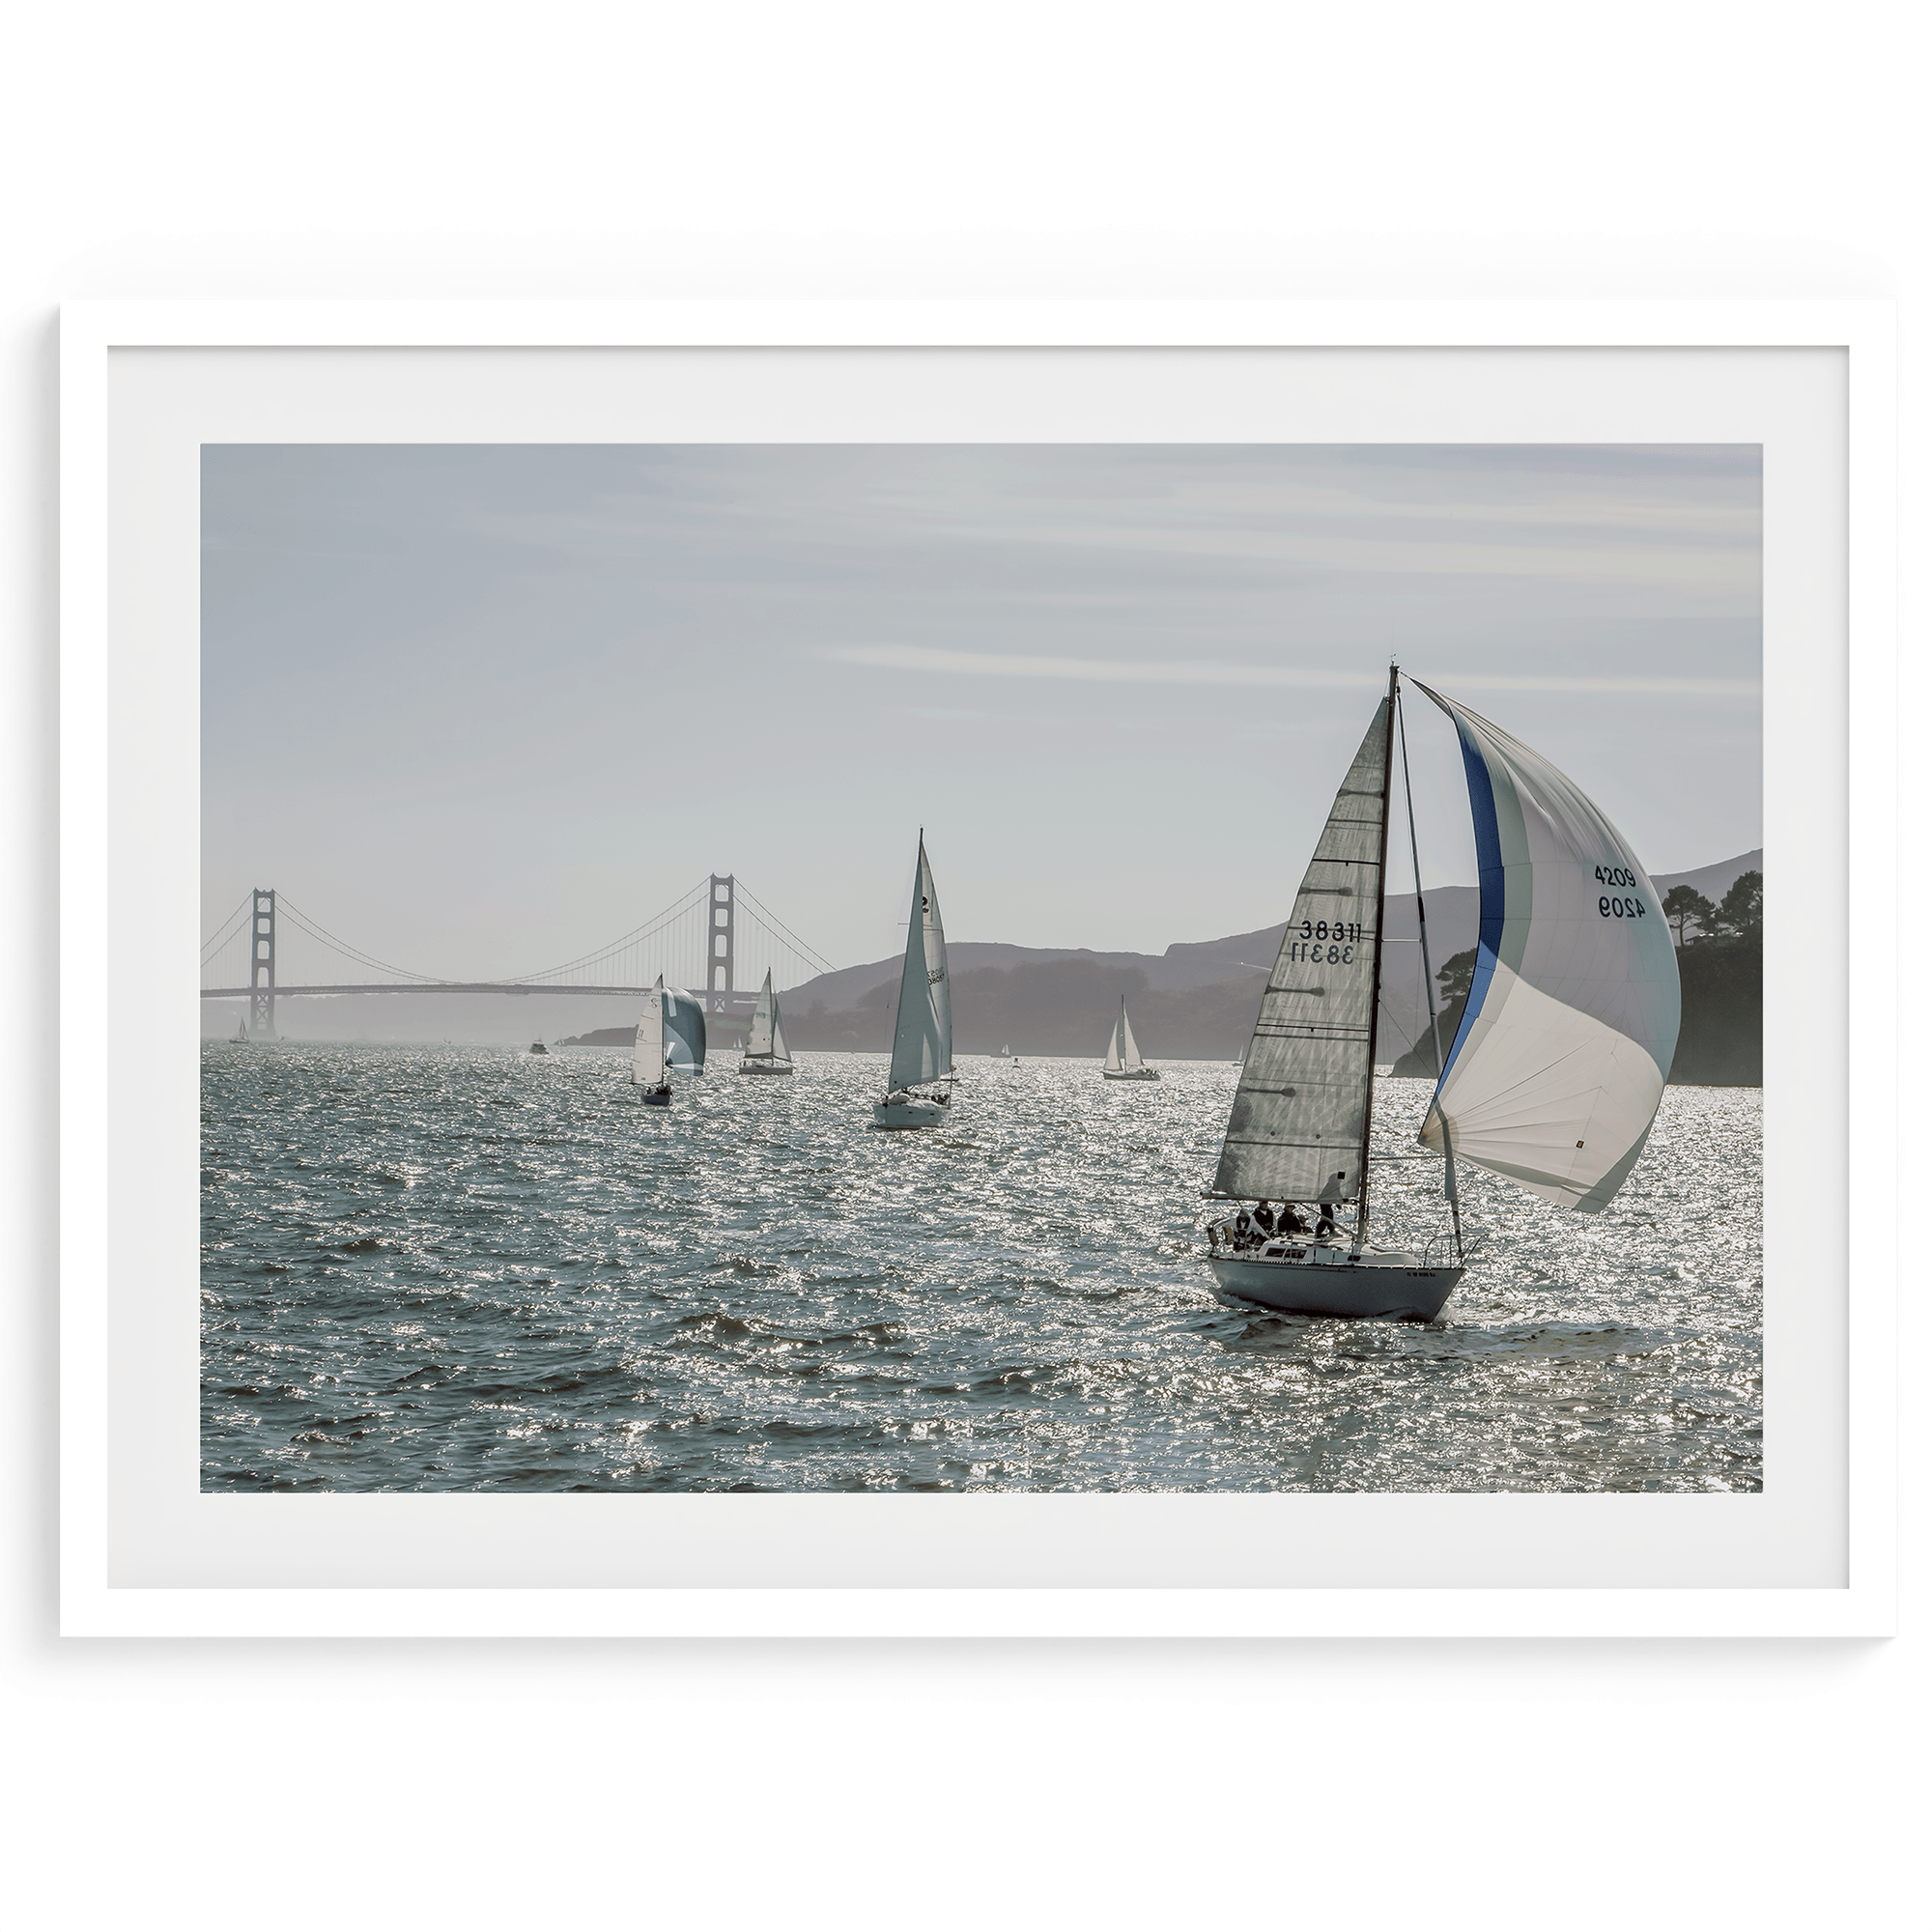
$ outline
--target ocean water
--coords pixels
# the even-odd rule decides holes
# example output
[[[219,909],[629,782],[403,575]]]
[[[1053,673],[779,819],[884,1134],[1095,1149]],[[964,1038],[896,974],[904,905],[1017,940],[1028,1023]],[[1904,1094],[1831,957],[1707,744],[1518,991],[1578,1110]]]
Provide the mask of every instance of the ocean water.
[[[1104,1083],[1094,1061],[964,1062],[951,1121],[938,1130],[886,1134],[868,1125],[884,1058],[804,1054],[792,1078],[740,1078],[724,1057],[662,1112],[636,1105],[620,1052],[209,1042],[203,1047],[202,1481],[206,1491],[800,1491],[822,1490],[1755,1491],[1761,1487],[1761,1139],[1757,1090],[1669,1088],[1647,1154],[1607,1212],[1568,1216],[1497,1179],[1464,1173],[1465,1228],[1482,1253],[1435,1324],[1346,1322],[1242,1314],[1216,1301],[1200,1256],[1204,1203],[1236,1075],[1231,1065],[1168,1063],[1159,1084]],[[1445,1241],[1438,1169],[1428,1161],[1378,1168],[1378,1238]],[[1429,1084],[1378,1081],[1377,1151],[1409,1153]]]

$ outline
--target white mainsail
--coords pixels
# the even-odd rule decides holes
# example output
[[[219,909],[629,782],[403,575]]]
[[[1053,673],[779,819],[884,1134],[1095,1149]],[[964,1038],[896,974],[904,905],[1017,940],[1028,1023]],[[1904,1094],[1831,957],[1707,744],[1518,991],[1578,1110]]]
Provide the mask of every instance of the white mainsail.
[[[768,969],[754,1007],[744,1050],[746,1057],[770,1057],[773,1051],[775,998],[771,975]]]
[[[898,1001],[889,1084],[891,1092],[950,1078],[952,1071],[952,1014],[943,925],[922,830]]]
[[[789,1064],[789,1057],[783,1036],[781,1019],[771,973],[768,969],[753,1013],[744,1052],[746,1061],[757,1060]]]
[[[1110,1038],[1103,1071],[1114,1073],[1138,1071],[1144,1064],[1132,1033],[1122,996],[1116,1026]]]
[[[662,1085],[665,1079],[664,1036],[664,981],[661,974],[637,1025],[631,1073],[632,1084],[653,1087]]]
[[[1216,1175],[1216,1190],[1232,1198],[1342,1202],[1359,1193],[1370,1087],[1390,744],[1390,709],[1384,697],[1344,781],[1300,886],[1243,1064]]]
[[[1454,722],[1462,743],[1478,851],[1481,926],[1473,984],[1421,1136],[1424,1144],[1510,1178],[1541,1197],[1590,1213],[1605,1207],[1642,1153],[1674,1056],[1682,1011],[1677,961],[1656,891],[1626,840],[1576,784],[1531,749],[1464,707],[1418,685]]]

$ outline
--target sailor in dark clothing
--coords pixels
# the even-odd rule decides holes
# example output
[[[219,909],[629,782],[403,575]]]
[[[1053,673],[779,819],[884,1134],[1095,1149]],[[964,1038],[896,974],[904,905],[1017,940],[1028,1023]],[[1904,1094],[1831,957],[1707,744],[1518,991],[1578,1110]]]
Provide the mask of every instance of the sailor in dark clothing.
[[[1264,1240],[1274,1233],[1277,1226],[1273,1212],[1266,1201],[1263,1201],[1256,1207],[1254,1218],[1256,1225]]]
[[[1277,1231],[1285,1234],[1305,1235],[1310,1231],[1306,1219],[1298,1213],[1294,1202],[1285,1202],[1277,1219]]]
[[[1320,1204],[1318,1218],[1314,1233],[1318,1239],[1333,1236],[1337,1233],[1337,1225],[1334,1216],[1334,1204],[1324,1201]]]

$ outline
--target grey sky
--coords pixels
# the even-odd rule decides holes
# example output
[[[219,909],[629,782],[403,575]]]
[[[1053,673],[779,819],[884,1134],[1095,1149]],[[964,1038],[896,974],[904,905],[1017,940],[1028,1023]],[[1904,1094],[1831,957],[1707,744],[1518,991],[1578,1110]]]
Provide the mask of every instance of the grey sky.
[[[375,956],[448,978],[534,971],[635,927],[710,870],[731,871],[837,965],[896,951],[915,833],[923,823],[952,936],[1150,951],[1260,925],[1282,916],[1393,654],[1568,770],[1661,872],[1723,859],[1761,842],[1761,475],[1757,448],[1337,448],[1259,446],[212,447],[203,458],[203,931],[213,931],[250,885],[273,886]],[[1427,884],[1473,879],[1465,794],[1448,723],[1421,703],[1408,714]]]

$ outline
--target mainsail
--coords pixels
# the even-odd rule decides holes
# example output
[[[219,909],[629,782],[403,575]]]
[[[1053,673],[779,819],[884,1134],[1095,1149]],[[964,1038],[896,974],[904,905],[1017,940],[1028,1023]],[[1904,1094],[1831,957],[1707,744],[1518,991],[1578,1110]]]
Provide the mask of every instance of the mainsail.
[[[891,1092],[951,1077],[952,1070],[952,1014],[943,926],[922,832],[903,965],[889,1082]]]
[[[744,1052],[746,1060],[758,1059],[788,1062],[789,1056],[784,1040],[779,1004],[768,969],[752,1017]]]
[[[1370,1090],[1391,717],[1384,697],[1341,786],[1303,880],[1263,1001],[1235,1098],[1216,1176],[1216,1190],[1235,1199],[1346,1200],[1359,1193]]]
[[[676,1072],[702,1074],[706,1051],[706,1028],[702,1008],[689,992],[676,988],[663,988],[665,1053],[667,1065]]]
[[[1473,984],[1422,1133],[1423,1144],[1508,1177],[1544,1198],[1591,1213],[1604,1208],[1635,1164],[1647,1140],[1675,1051],[1681,1013],[1677,961],[1656,891],[1625,839],[1576,784],[1529,748],[1464,707],[1418,685],[1455,723],[1462,744],[1477,841],[1481,924]]]
[[[637,1027],[631,1073],[632,1084],[652,1087],[660,1086],[665,1078],[663,1009],[664,1006],[664,980],[660,975],[656,986],[648,997]]]
[[[1134,1072],[1142,1066],[1143,1062],[1132,1034],[1122,996],[1116,1026],[1110,1038],[1104,1068],[1105,1072]]]
[[[775,999],[770,971],[768,970],[754,1007],[744,1050],[746,1057],[768,1057],[773,1053],[774,1011]]]

